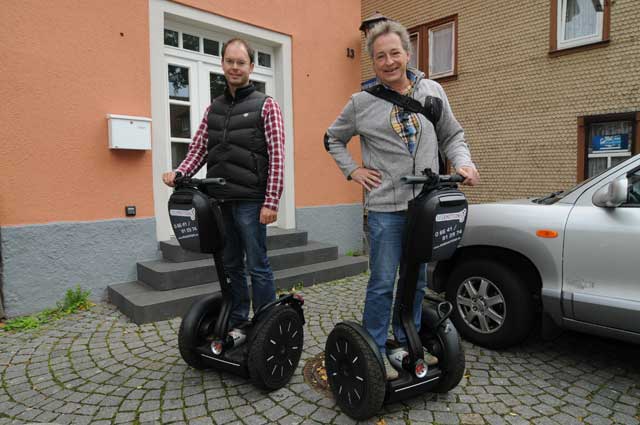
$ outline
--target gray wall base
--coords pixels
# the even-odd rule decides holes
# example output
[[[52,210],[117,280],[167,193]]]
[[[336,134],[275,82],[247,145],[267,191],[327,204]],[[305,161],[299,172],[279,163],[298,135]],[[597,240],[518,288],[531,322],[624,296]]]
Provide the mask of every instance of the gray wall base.
[[[136,262],[161,258],[156,235],[154,218],[111,220],[88,222],[71,222],[2,227],[0,234],[3,271],[3,285],[5,309],[9,317],[31,313],[55,306],[57,301],[62,299],[67,289],[79,286],[84,289],[90,289],[94,300],[106,300],[106,288],[110,283],[136,280]]]
[[[341,256],[350,251],[363,253],[363,208],[361,204],[348,204],[344,205],[339,205],[312,207],[296,208],[296,228],[299,230],[307,231],[309,240],[318,241],[337,245]]]

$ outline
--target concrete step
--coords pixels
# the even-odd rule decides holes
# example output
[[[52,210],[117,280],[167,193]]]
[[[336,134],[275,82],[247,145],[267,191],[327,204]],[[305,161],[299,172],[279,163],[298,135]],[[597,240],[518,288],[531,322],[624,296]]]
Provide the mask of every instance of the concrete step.
[[[267,228],[267,250],[274,250],[306,245],[308,239],[307,232],[294,229],[289,230],[271,226]],[[164,260],[175,262],[181,262],[192,261],[211,258],[211,254],[203,254],[184,250],[180,246],[176,239],[173,238],[167,241],[160,241],[160,247]]]
[[[140,324],[169,319],[174,317],[183,316],[194,301],[204,295],[220,291],[219,283],[215,282],[165,291],[158,291],[140,281],[115,284],[108,287],[109,301],[135,323]],[[344,256],[334,260],[276,271],[274,273],[276,287],[285,290],[300,284],[307,286],[353,276],[366,271],[368,267],[368,258],[363,256],[359,257]]]
[[[141,262],[137,264],[137,273],[138,279],[156,290],[163,291],[197,285],[218,280],[212,256],[210,254],[207,259],[185,262],[177,262],[157,261]],[[336,246],[318,242],[310,242],[305,245],[278,249],[267,251],[272,270],[282,270],[287,268],[334,260],[338,257],[338,250]]]

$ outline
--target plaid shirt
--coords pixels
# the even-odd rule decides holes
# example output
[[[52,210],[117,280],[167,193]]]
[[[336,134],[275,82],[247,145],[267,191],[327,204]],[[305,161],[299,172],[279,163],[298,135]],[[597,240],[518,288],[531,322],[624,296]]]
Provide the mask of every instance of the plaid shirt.
[[[279,203],[283,190],[284,156],[284,146],[285,140],[283,119],[281,111],[276,101],[269,96],[264,103],[261,113],[269,158],[269,170],[263,207],[277,211]],[[190,145],[186,157],[175,171],[179,171],[186,176],[192,176],[207,162],[208,122],[208,115],[210,107],[206,108],[204,116]]]
[[[407,146],[408,150],[412,155],[414,153],[417,137],[420,127],[418,115],[405,110],[397,105],[394,105],[391,112],[391,124],[393,128],[398,134]],[[401,94],[411,97],[414,91],[417,78],[417,76],[408,70],[407,75],[411,83],[408,90]]]

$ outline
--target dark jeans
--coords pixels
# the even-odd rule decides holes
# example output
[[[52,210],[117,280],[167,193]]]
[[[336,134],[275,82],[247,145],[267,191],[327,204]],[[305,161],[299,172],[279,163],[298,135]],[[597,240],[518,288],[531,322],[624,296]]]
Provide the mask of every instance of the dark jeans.
[[[231,282],[232,310],[230,317],[230,326],[248,319],[249,314],[250,298],[245,269],[245,254],[246,256],[246,268],[251,278],[253,308],[254,314],[261,305],[275,300],[275,285],[273,275],[266,252],[266,225],[260,223],[259,219],[262,202],[246,201],[235,201],[222,204],[222,211],[224,220],[225,242],[223,261],[227,274]]]

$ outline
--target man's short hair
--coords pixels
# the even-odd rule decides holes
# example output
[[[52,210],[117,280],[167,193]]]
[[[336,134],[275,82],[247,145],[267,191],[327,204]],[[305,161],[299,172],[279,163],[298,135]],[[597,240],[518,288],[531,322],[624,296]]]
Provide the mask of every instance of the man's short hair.
[[[255,51],[254,50],[249,44],[246,40],[239,38],[232,38],[225,43],[223,44],[222,51],[221,56],[222,54],[222,59],[224,59],[225,53],[228,46],[232,44],[236,43],[240,44],[245,47],[250,59],[250,63],[253,64],[254,62]]]
[[[403,48],[407,53],[412,54],[411,47],[410,36],[406,28],[398,22],[389,20],[376,23],[368,33],[366,40],[366,47],[370,57],[373,57],[373,44],[378,37],[382,35],[393,33],[397,34],[399,36]]]

